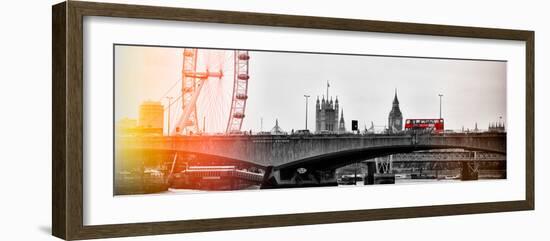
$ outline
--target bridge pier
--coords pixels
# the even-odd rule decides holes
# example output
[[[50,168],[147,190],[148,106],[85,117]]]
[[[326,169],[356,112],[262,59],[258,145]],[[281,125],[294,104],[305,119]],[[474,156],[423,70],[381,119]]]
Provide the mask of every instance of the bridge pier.
[[[395,184],[395,174],[393,173],[381,173],[377,170],[376,166],[376,162],[372,161],[368,161],[370,162],[366,162],[367,166],[367,174],[365,175],[364,182],[365,185],[384,184]]]
[[[478,180],[479,172],[479,163],[475,161],[462,161],[461,164],[461,180],[463,181],[474,180]]]
[[[366,162],[367,166],[367,172],[364,177],[364,184],[367,185],[371,185],[375,184],[375,175],[374,175],[376,172],[376,163],[374,162]]]
[[[336,178],[336,170],[309,170],[305,168],[291,169],[276,169],[271,166],[266,169],[264,180],[260,187],[262,189],[289,188],[310,187],[333,186],[337,186],[338,184]]]

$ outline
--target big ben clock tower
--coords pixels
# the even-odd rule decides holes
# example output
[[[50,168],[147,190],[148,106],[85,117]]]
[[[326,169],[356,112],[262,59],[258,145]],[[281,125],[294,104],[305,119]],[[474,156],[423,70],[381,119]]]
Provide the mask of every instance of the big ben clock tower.
[[[397,96],[397,90],[395,90],[395,94],[392,106],[392,108],[389,114],[388,121],[388,129],[389,133],[394,133],[400,131],[402,131],[403,127],[403,119],[402,114],[399,107],[399,102]]]

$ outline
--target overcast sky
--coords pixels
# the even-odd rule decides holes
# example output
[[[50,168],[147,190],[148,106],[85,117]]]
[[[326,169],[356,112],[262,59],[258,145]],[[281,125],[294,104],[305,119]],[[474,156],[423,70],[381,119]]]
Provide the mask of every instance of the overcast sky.
[[[248,97],[246,115],[242,129],[258,131],[263,117],[263,130],[270,130],[278,117],[280,126],[286,131],[303,129],[305,124],[305,102],[304,95],[310,95],[308,118],[308,129],[315,130],[315,100],[326,94],[327,80],[330,84],[329,95],[333,97],[337,96],[343,109],[347,129],[351,128],[351,120],[359,120],[360,127],[370,126],[371,121],[378,126],[387,125],[387,119],[391,108],[395,89],[397,89],[400,106],[404,118],[437,118],[439,114],[439,93],[443,94],[443,117],[446,121],[446,129],[473,128],[476,121],[480,129],[486,129],[489,122],[497,121],[499,117],[506,118],[506,62],[490,61],[456,60],[395,57],[292,53],[250,51]],[[174,48],[139,47],[117,46],[115,50],[115,97],[116,105],[115,118],[128,117],[137,118],[137,107],[144,100],[158,100],[180,78],[182,62],[182,49]],[[171,90],[169,95],[178,96],[180,87]]]

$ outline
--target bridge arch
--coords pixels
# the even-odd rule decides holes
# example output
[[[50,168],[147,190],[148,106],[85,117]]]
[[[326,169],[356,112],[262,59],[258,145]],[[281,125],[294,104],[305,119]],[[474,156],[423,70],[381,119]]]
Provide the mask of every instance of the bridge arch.
[[[445,145],[399,145],[395,146],[379,146],[339,151],[305,158],[273,167],[274,170],[304,168],[308,169],[312,168],[318,170],[332,170],[351,164],[370,159],[401,153],[410,153],[416,151],[444,149],[462,149],[470,151],[479,151],[502,154],[506,154],[507,152],[490,149],[467,146]]]

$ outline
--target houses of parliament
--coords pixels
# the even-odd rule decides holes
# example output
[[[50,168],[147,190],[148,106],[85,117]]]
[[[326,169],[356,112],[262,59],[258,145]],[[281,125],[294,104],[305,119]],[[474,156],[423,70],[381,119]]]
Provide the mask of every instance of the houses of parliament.
[[[327,81],[327,89],[326,100],[324,94],[321,99],[317,96],[315,113],[316,123],[315,133],[344,133],[346,132],[344,116],[343,115],[343,108],[340,107],[338,97],[333,98],[329,96],[329,84]],[[397,90],[395,90],[394,100],[393,98],[392,108],[388,116],[388,122],[386,131],[389,133],[395,133],[403,130],[403,116],[399,107],[399,101],[397,95]]]
[[[316,121],[316,126],[315,133],[344,133],[346,132],[344,116],[343,115],[343,109],[340,109],[338,98],[339,97],[335,97],[334,102],[332,97],[329,97],[329,90],[330,85],[327,81],[327,91],[326,100],[324,95],[320,100],[317,96],[316,105],[316,109],[315,113]]]

